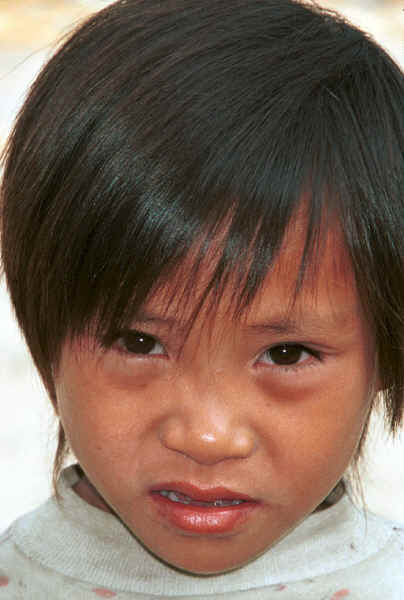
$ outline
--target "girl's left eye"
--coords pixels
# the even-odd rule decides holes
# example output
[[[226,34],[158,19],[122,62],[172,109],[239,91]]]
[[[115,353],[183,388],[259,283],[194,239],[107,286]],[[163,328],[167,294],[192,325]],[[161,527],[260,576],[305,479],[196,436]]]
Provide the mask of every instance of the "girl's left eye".
[[[121,333],[116,342],[119,349],[125,353],[145,356],[154,355],[166,355],[166,351],[161,343],[154,337],[143,332],[133,330],[129,330]]]
[[[260,362],[271,364],[282,367],[294,366],[305,362],[312,357],[319,358],[318,354],[314,351],[307,348],[301,344],[285,343],[268,348],[260,357]]]

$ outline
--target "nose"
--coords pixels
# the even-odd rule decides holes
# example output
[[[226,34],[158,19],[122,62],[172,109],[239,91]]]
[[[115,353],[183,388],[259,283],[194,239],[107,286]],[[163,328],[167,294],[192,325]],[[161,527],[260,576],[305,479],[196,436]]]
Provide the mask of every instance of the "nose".
[[[203,406],[199,403],[190,410],[180,411],[170,416],[160,426],[160,441],[167,449],[178,452],[197,463],[205,465],[213,465],[219,462],[230,459],[246,459],[254,453],[257,445],[253,428],[241,420],[239,415],[233,415],[229,407]]]

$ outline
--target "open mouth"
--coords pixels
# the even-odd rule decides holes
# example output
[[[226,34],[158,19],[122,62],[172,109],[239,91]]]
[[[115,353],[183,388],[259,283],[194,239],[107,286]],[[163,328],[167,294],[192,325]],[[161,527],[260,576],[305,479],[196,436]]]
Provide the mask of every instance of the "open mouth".
[[[195,506],[213,508],[236,506],[246,502],[246,500],[238,499],[229,499],[219,498],[212,501],[205,501],[191,498],[191,497],[181,493],[177,491],[169,490],[161,490],[154,493],[157,493],[173,502],[179,503],[187,505],[191,505]]]
[[[207,489],[185,482],[165,482],[167,483],[154,486],[150,491],[151,497],[161,519],[174,525],[175,529],[184,531],[188,534],[204,535],[209,534],[226,534],[238,528],[261,506],[261,502],[246,495],[221,486]]]

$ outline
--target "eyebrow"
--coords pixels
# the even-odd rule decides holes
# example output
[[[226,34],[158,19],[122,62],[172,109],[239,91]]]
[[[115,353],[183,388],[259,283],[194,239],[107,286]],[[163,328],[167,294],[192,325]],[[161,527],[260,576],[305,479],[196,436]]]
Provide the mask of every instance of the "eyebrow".
[[[243,327],[244,330],[249,331],[256,333],[263,333],[290,334],[296,334],[300,332],[301,328],[297,325],[296,321],[289,318],[283,319],[276,319],[268,321],[253,323],[248,324]]]
[[[247,332],[258,334],[299,335],[310,333],[320,333],[342,328],[351,321],[351,311],[343,310],[345,311],[336,311],[329,315],[321,315],[312,311],[307,314],[303,314],[297,319],[287,315],[276,315],[265,320],[243,324],[242,329]],[[184,323],[178,318],[168,316],[160,315],[152,311],[142,309],[135,315],[134,322],[135,325],[150,324],[169,328],[174,327],[180,328],[184,327]]]
[[[246,324],[244,329],[256,333],[269,333],[285,335],[300,335],[313,332],[317,333],[335,330],[335,328],[342,329],[346,324],[351,322],[351,313],[345,310],[340,312],[335,311],[332,315],[322,315],[312,312],[308,314],[304,314],[297,320],[289,316],[283,316],[271,318],[267,321],[255,322]]]
[[[133,321],[134,325],[151,324],[155,324],[159,326],[169,327],[178,326],[180,325],[180,321],[177,318],[157,314],[151,311],[146,311],[142,309],[134,315]]]

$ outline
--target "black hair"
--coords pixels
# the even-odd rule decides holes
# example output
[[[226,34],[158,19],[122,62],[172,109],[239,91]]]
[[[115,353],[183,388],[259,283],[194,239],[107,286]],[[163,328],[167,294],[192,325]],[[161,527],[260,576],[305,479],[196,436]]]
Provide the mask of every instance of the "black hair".
[[[54,401],[53,376],[65,338],[80,335],[90,326],[107,337],[130,320],[158,283],[168,280],[198,243],[198,251],[185,288],[191,291],[204,257],[220,237],[220,253],[201,302],[213,291],[217,294],[235,273],[238,311],[249,305],[280,250],[285,231],[305,197],[308,228],[301,266],[302,277],[327,223],[338,223],[351,261],[361,301],[374,334],[379,372],[388,422],[394,432],[402,416],[404,376],[404,77],[398,66],[371,38],[336,15],[315,5],[286,0],[120,0],[91,17],[63,45],[37,78],[19,115],[6,150],[2,190],[2,259],[13,305],[34,361]],[[58,449],[59,465],[66,445],[62,427]]]

